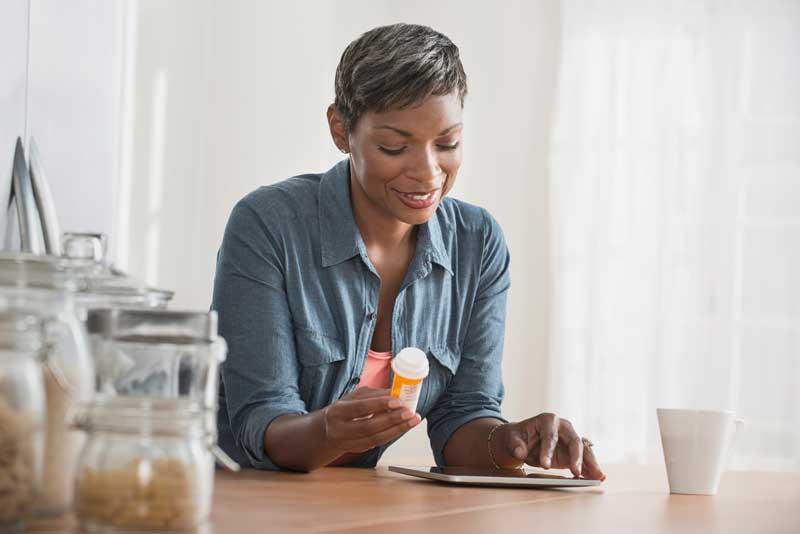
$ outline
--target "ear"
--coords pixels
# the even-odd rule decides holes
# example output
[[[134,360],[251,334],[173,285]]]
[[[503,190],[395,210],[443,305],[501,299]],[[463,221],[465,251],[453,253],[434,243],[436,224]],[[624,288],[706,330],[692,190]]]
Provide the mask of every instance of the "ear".
[[[334,143],[341,152],[348,153],[350,152],[349,141],[349,137],[341,114],[334,104],[330,104],[327,110],[327,118],[331,135]]]

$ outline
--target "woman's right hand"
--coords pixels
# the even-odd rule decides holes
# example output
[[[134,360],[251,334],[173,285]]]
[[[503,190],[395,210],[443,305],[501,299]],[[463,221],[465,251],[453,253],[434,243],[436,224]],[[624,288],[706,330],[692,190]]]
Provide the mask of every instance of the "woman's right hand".
[[[343,452],[361,453],[393,441],[421,422],[421,417],[402,405],[400,400],[390,396],[390,390],[363,387],[343,397],[324,409],[325,440],[328,446]]]

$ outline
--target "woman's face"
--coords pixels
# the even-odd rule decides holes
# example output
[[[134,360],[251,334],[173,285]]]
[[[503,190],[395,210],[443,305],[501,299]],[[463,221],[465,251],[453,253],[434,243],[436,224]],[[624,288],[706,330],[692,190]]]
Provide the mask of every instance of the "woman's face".
[[[462,159],[461,135],[462,131],[462,104],[456,93],[430,97],[417,106],[404,109],[381,112],[367,112],[361,116],[347,138],[351,161],[354,187],[358,186],[363,194],[377,211],[384,215],[412,225],[424,223],[432,217],[442,199],[453,187]]]

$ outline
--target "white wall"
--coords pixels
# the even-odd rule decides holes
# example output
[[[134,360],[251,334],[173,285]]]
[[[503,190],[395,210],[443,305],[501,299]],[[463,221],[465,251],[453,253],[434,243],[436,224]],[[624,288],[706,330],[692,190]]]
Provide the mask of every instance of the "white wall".
[[[0,5],[0,49],[3,60],[0,72],[0,198],[6,199],[10,188],[11,165],[15,139],[21,137],[27,151],[31,136],[37,140],[45,174],[51,185],[61,229],[112,233],[118,169],[119,100],[121,59],[118,55],[121,17],[120,0],[76,0],[66,4],[57,0],[7,0]],[[0,227],[4,227],[6,210],[4,205],[0,210]]]
[[[549,325],[548,163],[547,158],[557,56],[559,17],[557,1],[513,2],[410,1],[270,2],[243,1],[217,3],[182,0],[174,2],[141,1],[133,4],[135,45],[127,70],[129,77],[123,148],[117,240],[121,259],[131,272],[144,276],[150,283],[177,291],[175,307],[208,308],[216,253],[230,209],[238,199],[255,188],[299,173],[323,171],[340,158],[327,133],[324,111],[333,98],[334,71],[343,48],[359,34],[377,25],[401,21],[428,24],[450,36],[461,50],[471,89],[465,108],[465,160],[453,195],[487,207],[503,225],[512,254],[512,287],[509,305],[506,352],[507,415],[516,418],[543,412]],[[420,428],[392,448],[386,458],[429,457],[427,440]]]
[[[111,234],[113,230],[118,169],[118,138],[120,131],[121,35],[122,1],[74,0],[68,3],[57,0],[30,0],[30,49],[28,71],[27,134],[35,138],[42,156],[45,173],[52,190],[61,228],[65,231],[91,231]]]
[[[16,139],[19,137],[24,139],[27,76],[28,32],[28,0],[14,0],[5,2],[0,7],[0,48],[3,60],[0,70],[0,212],[3,216],[0,220],[0,236],[5,236],[5,214],[11,186],[11,172]]]

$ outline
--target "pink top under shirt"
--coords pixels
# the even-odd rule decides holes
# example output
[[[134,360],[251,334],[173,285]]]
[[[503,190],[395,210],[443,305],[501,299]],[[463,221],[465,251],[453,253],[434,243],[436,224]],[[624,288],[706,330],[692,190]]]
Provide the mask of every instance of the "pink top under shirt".
[[[364,387],[381,388],[388,388],[390,375],[392,352],[376,352],[370,349],[368,352],[368,356],[356,389]],[[356,453],[345,453],[327,465],[332,466],[345,465],[361,454]]]
[[[370,349],[368,352],[368,356],[358,384],[356,389],[363,387],[382,388],[388,388],[390,375],[391,361],[392,355],[391,351],[387,352],[376,352]]]

